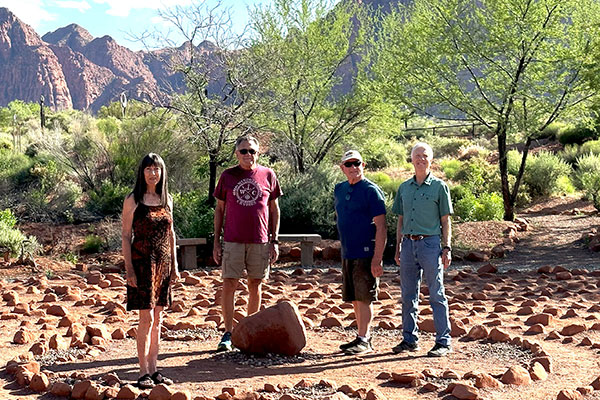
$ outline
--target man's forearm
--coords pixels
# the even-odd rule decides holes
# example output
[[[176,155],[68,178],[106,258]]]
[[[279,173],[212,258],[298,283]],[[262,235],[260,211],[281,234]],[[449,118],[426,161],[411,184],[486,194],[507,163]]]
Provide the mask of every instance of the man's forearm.
[[[447,215],[441,218],[442,237],[441,239],[442,247],[446,246],[451,247],[451,238],[452,234],[451,221],[450,217]]]
[[[378,260],[382,260],[385,247],[387,240],[387,230],[385,218],[385,215],[375,216],[376,233],[375,238],[374,259]]]

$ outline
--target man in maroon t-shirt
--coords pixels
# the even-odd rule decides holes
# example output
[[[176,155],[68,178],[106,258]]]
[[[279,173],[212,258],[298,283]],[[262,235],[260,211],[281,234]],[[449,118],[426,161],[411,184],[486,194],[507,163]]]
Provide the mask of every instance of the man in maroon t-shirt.
[[[278,237],[280,214],[278,200],[282,193],[275,173],[270,169],[257,164],[259,144],[253,136],[242,136],[236,142],[235,153],[240,165],[223,171],[214,193],[217,203],[214,216],[214,239],[213,257],[216,262],[221,264],[223,282],[222,309],[225,331],[216,351],[228,351],[232,349],[231,336],[233,321],[235,291],[244,270],[247,270],[249,298],[248,305],[248,316],[258,311],[261,303],[261,286],[264,279],[268,278],[269,265],[277,260],[279,254]],[[224,220],[223,246],[220,238]]]

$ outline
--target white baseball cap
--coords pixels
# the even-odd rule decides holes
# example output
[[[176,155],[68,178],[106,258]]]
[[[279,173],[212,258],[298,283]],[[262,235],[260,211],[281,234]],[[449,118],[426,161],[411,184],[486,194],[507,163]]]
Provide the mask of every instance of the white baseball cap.
[[[363,162],[363,160],[361,154],[356,150],[347,150],[342,157],[341,162],[343,163],[349,160],[355,159],[361,161],[359,162]]]

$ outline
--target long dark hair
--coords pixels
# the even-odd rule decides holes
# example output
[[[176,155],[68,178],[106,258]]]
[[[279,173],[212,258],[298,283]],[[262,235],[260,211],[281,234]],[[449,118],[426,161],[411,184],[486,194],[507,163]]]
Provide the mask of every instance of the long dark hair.
[[[167,170],[163,159],[157,153],[149,153],[142,159],[138,169],[137,177],[134,189],[132,193],[136,204],[141,203],[146,192],[147,188],[144,172],[145,168],[149,166],[155,166],[161,168],[161,177],[156,187],[156,191],[160,196],[162,206],[167,208],[169,195],[168,190],[168,183]]]

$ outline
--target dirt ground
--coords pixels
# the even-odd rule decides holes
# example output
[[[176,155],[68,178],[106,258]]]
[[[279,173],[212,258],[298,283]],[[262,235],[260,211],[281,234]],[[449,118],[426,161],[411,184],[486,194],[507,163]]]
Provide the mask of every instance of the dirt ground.
[[[166,315],[158,367],[175,381],[174,390],[186,390],[193,396],[214,398],[227,387],[239,392],[257,392],[267,399],[280,399],[285,392],[293,399],[321,399],[330,396],[344,385],[351,398],[361,398],[370,388],[376,388],[388,399],[456,399],[443,391],[452,382],[475,383],[475,374],[486,373],[498,379],[512,366],[529,367],[534,358],[547,353],[553,365],[547,379],[520,386],[503,384],[498,388],[479,389],[480,399],[527,400],[556,399],[560,390],[589,386],[599,375],[600,321],[600,273],[600,254],[588,251],[581,239],[582,232],[600,224],[598,215],[589,213],[589,206],[569,198],[539,204],[523,214],[531,221],[532,230],[522,233],[514,251],[504,259],[491,261],[500,266],[499,273],[476,274],[482,264],[457,263],[447,272],[445,280],[453,324],[453,352],[447,357],[436,359],[424,356],[433,344],[432,322],[424,286],[421,294],[420,317],[422,332],[419,351],[397,356],[390,351],[401,339],[401,319],[399,279],[395,265],[386,265],[381,285],[383,296],[375,305],[373,337],[374,352],[360,357],[343,355],[338,349],[339,345],[354,338],[352,309],[341,301],[341,277],[339,265],[323,266],[300,270],[297,265],[276,268],[264,290],[264,305],[268,307],[285,298],[297,304],[307,328],[307,344],[298,357],[252,357],[238,352],[214,353],[220,334],[219,271],[213,268],[184,272],[194,277],[175,285],[174,306]],[[110,334],[120,327],[126,331],[137,324],[137,314],[120,312],[114,304],[124,304],[125,290],[117,274],[104,273],[104,284],[87,284],[85,273],[50,251],[51,256],[38,259],[38,272],[0,266],[0,294],[18,294],[17,306],[0,301],[0,366],[26,352],[36,343],[47,343],[53,334],[66,335],[68,327],[58,327],[61,317],[48,315],[46,311],[51,304],[63,305],[77,324],[104,324]],[[72,383],[77,379],[88,378],[99,382],[106,373],[115,373],[123,384],[135,382],[138,375],[135,339],[107,340],[85,349],[49,350],[35,357],[53,381]],[[18,386],[5,372],[0,377],[0,399],[59,399],[51,394],[40,395]],[[385,375],[404,370],[425,372],[425,377],[415,386],[394,382]],[[510,342],[496,342],[487,338],[472,340],[469,334],[483,328],[488,332],[496,328],[510,336]],[[499,232],[478,233],[475,224],[458,233],[465,244],[482,237],[501,238]],[[119,264],[118,255],[82,260],[89,269]],[[13,344],[13,337],[21,324],[27,324],[34,337],[28,344]],[[536,326],[533,333],[527,319],[543,313],[552,315],[545,325]],[[540,273],[536,269],[542,265],[566,267],[572,274]],[[66,287],[80,299],[57,294],[55,302],[42,301],[48,293],[64,293]],[[243,286],[238,292],[236,311],[244,312],[246,300]],[[320,325],[327,317],[336,317],[341,327],[325,327]],[[280,385],[280,393],[265,393],[265,384]],[[571,335],[562,328],[579,325],[584,331]],[[593,391],[585,399],[600,399],[600,391]],[[178,322],[188,322],[186,329],[174,330]],[[435,384],[433,392],[426,392],[427,383]],[[305,388],[293,387],[304,379]],[[334,389],[318,383],[325,379]],[[531,345],[538,342],[543,350]]]

